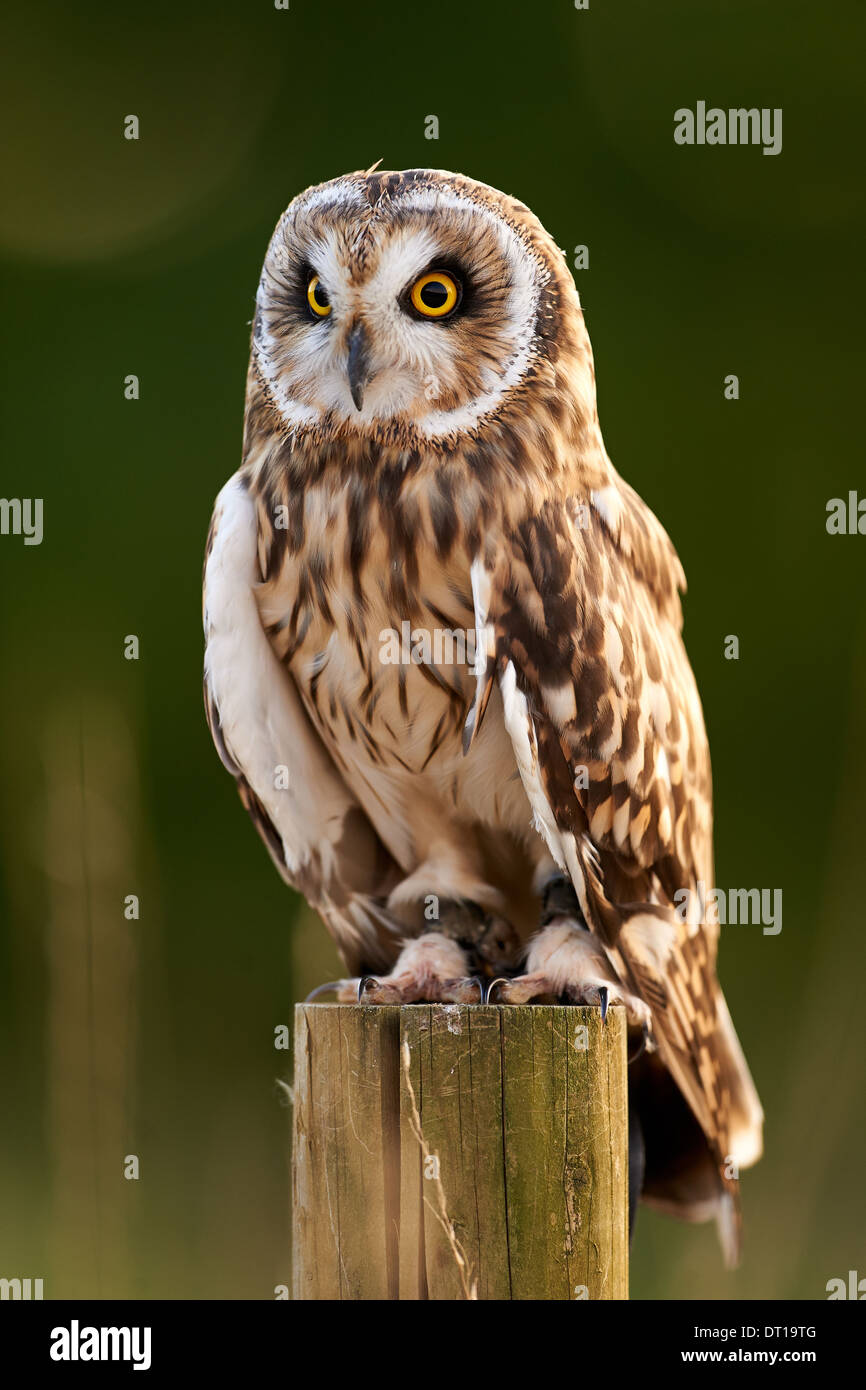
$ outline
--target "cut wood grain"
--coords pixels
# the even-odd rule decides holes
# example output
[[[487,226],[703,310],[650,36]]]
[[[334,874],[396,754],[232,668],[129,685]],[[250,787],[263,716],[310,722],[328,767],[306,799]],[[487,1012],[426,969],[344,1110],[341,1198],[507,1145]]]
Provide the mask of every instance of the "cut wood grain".
[[[319,1005],[299,1005],[296,1012],[294,1155],[294,1297],[304,1299],[619,1299],[628,1298],[626,1029],[623,1011],[612,1007],[604,1025],[598,1008],[416,1005],[403,1007]]]

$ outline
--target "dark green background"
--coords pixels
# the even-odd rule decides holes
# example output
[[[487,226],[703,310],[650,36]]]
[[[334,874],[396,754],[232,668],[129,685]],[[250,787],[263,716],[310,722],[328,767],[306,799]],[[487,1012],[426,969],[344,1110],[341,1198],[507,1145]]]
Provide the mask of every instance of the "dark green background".
[[[723,1273],[712,1232],[642,1215],[632,1261],[636,1297],[823,1297],[827,1279],[865,1268],[862,809],[866,643],[862,604],[866,537],[828,537],[826,500],[861,487],[862,305],[855,303],[862,235],[861,6],[680,0],[619,4],[357,4],[291,0],[290,11],[237,3],[21,7],[6,25],[0,258],[4,344],[1,496],[45,498],[43,546],[0,536],[2,690],[0,705],[2,1137],[0,1141],[0,1276],[44,1278],[46,1295],[269,1298],[288,1277],[287,1058],[272,1042],[302,991],[334,970],[323,936],[276,877],[211,746],[200,706],[200,559],[213,496],[238,464],[250,317],[261,259],[277,215],[304,186],[369,164],[457,169],[523,198],[567,251],[587,243],[591,268],[576,275],[595,349],[602,423],[612,459],[670,529],[689,576],[685,634],[704,700],[714,759],[719,884],[784,889],[783,933],[733,926],[723,936],[720,973],[767,1111],[766,1157],[744,1180],[746,1255],[736,1275]],[[784,108],[784,149],[676,147],[672,113],[697,103]],[[125,894],[141,895],[141,920],[123,920]],[[122,1179],[126,1153],[140,1156],[140,1181]],[[740,401],[723,400],[725,374],[740,376]],[[141,400],[123,400],[126,374],[140,375]],[[122,139],[126,114],[140,116],[140,141]],[[140,636],[140,661],[123,660],[123,638]],[[723,659],[724,637],[740,636],[740,661]],[[440,140],[424,140],[426,115],[439,116]]]

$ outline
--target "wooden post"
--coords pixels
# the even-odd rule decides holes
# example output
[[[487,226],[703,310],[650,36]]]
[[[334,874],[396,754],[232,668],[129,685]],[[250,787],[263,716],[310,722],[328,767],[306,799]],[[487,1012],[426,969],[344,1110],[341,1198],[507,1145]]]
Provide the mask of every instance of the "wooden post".
[[[430,1005],[396,1007],[313,1004],[296,1008],[293,1177],[294,1297],[298,1299],[624,1299],[628,1297],[626,1024],[623,1009],[611,1007],[604,1025],[598,1008]]]

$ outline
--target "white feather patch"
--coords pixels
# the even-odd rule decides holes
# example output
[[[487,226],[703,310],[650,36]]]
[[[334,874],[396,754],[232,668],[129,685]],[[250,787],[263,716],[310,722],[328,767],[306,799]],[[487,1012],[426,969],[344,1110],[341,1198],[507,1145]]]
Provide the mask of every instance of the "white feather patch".
[[[227,748],[281,836],[287,870],[292,877],[304,869],[315,850],[322,854],[324,871],[330,872],[328,825],[338,830],[351,799],[336,778],[332,764],[313,734],[294,685],[276,657],[261,625],[253,588],[258,579],[256,519],[253,502],[236,476],[221,491],[216,503],[217,526],[205,572],[205,671]],[[288,768],[288,787],[279,786],[278,766]]]
[[[561,835],[543,788],[539,770],[536,737],[526,698],[517,688],[516,671],[513,662],[509,661],[504,670],[500,684],[503,701],[504,721],[513,746],[519,773],[535,819],[535,824],[560,868],[566,870],[565,851]]]

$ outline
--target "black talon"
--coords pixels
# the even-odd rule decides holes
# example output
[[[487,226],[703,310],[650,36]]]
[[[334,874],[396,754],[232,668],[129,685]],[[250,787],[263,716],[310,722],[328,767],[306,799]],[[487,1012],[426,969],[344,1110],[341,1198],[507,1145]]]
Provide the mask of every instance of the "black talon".
[[[467,978],[467,983],[477,985],[479,992],[479,1003],[483,1004],[485,1001],[485,988],[482,980],[479,976],[475,975]]]
[[[509,983],[508,977],[497,977],[488,983],[487,985],[482,987],[482,1003],[486,1004],[491,1003],[491,996],[494,989],[497,985],[504,983]]]
[[[599,986],[598,991],[602,1023],[605,1024],[609,1003],[609,989],[605,986]]]
[[[376,977],[369,975],[360,977],[358,989],[358,1003],[362,1002],[363,996],[371,987],[375,987],[379,982]]]
[[[342,987],[345,981],[335,981],[321,984],[312,990],[306,997],[304,1002],[307,1003],[311,1002],[321,994],[330,991],[335,991]]]
[[[627,1057],[627,1064],[630,1065],[640,1057],[647,1048],[649,1040],[649,1027],[645,1022],[642,1026],[640,1042],[635,1052],[631,1055]]]

